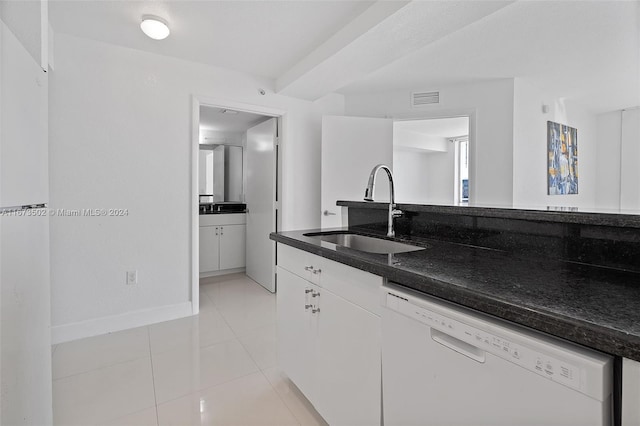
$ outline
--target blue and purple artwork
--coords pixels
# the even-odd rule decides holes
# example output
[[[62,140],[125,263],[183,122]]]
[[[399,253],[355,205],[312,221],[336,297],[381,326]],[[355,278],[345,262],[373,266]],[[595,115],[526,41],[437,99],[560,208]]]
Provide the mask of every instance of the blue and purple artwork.
[[[577,136],[577,129],[558,123],[547,121],[548,148],[548,195],[578,194],[578,159]]]

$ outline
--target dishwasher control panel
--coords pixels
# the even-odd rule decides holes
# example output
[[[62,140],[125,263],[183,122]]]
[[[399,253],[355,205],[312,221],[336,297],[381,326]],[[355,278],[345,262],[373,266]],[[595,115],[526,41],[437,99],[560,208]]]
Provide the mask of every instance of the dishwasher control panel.
[[[539,375],[574,389],[581,391],[581,371],[576,365],[552,355],[547,352],[533,349],[523,344],[513,337],[509,336],[509,330],[501,330],[502,326],[484,322],[480,326],[469,324],[480,321],[476,319],[467,318],[463,315],[457,315],[456,320],[449,315],[444,315],[435,311],[413,303],[402,295],[387,291],[386,298],[386,307],[418,321],[426,325],[461,341],[518,365]]]

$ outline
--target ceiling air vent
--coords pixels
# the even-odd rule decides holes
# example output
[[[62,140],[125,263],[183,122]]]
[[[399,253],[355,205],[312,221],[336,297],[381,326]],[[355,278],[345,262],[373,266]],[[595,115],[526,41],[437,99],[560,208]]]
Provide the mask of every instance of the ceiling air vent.
[[[432,104],[439,104],[439,92],[435,91],[436,92],[416,92],[412,93],[412,106],[417,107]]]

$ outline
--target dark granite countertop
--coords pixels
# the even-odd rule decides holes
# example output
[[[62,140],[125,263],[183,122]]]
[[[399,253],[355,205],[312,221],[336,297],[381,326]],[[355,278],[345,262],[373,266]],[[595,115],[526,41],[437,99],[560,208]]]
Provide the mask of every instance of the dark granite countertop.
[[[211,215],[230,214],[242,214],[246,213],[246,210],[242,211],[214,211],[200,212],[199,215]]]
[[[557,336],[604,352],[640,361],[640,273],[549,259],[514,255],[509,252],[423,238],[401,239],[397,240],[423,246],[426,250],[392,255],[366,253],[338,246],[302,234],[327,230],[313,230],[272,233],[270,239],[378,275],[412,289]]]

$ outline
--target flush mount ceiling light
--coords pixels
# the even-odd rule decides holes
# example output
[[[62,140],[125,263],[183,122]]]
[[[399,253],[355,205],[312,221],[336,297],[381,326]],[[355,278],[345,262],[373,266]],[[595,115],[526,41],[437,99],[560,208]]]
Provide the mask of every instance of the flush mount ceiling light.
[[[161,40],[167,38],[170,32],[167,22],[161,18],[151,15],[145,15],[142,17],[142,21],[140,25],[142,31],[149,37],[156,40]]]

